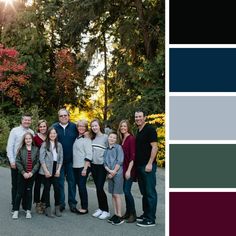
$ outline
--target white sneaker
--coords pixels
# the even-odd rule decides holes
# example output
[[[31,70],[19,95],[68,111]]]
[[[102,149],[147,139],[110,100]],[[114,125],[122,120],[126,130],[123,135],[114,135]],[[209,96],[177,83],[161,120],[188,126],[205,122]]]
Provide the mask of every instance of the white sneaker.
[[[31,219],[32,218],[31,211],[27,210],[26,213],[26,219]]]
[[[105,211],[102,212],[102,213],[98,218],[102,220],[107,219],[109,216],[110,218],[110,213]]]
[[[91,215],[94,217],[98,217],[104,212],[102,210],[98,209]]]
[[[12,217],[12,219],[18,219],[18,211],[14,211]]]

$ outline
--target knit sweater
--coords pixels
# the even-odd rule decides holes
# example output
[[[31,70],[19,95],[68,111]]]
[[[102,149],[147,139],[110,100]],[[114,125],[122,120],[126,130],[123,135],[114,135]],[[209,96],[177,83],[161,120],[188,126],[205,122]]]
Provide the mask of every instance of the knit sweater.
[[[73,168],[80,168],[84,167],[85,161],[91,161],[92,159],[92,143],[90,139],[88,138],[82,137],[78,137],[75,141],[73,147]]]
[[[107,146],[108,146],[107,140],[108,136],[105,134],[101,134],[103,135],[97,135],[92,141],[92,146],[93,152],[92,163],[95,164],[103,165],[104,161],[104,151],[105,151]]]

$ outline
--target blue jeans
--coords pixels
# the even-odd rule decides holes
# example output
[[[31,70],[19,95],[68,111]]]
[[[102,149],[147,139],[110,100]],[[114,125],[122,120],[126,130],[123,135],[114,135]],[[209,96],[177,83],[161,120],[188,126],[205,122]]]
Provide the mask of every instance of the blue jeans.
[[[145,170],[145,166],[147,165],[141,166],[140,165],[137,169],[138,175],[138,183],[140,191],[143,197],[142,199],[143,211],[143,216],[149,220],[154,221],[155,223],[156,215],[157,202],[158,198],[156,190],[156,168],[157,168],[156,164],[153,164],[151,172],[146,172]]]
[[[75,199],[76,191],[76,187],[75,183],[73,170],[71,161],[70,163],[63,163],[60,173],[59,181],[60,197],[60,205],[64,207],[65,207],[65,195],[64,186],[65,178],[66,178],[68,185],[68,203],[70,208],[74,208],[76,206],[77,202]]]
[[[123,189],[125,197],[126,207],[126,213],[131,214],[136,214],[135,207],[134,199],[131,192],[131,188],[133,183],[133,179],[132,177],[128,180],[124,178],[124,182]]]
[[[81,168],[73,168],[74,172],[75,180],[76,184],[78,187],[79,194],[81,202],[81,208],[87,210],[88,208],[88,195],[86,186],[89,170],[88,168],[86,176],[82,176],[81,174],[83,169],[83,167]]]

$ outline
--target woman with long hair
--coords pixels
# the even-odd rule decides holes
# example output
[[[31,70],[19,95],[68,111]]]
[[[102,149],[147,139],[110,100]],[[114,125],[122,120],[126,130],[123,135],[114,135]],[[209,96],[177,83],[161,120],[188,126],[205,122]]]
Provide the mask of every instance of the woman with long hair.
[[[99,119],[93,119],[90,124],[91,130],[92,147],[93,153],[92,158],[91,169],[92,175],[96,188],[97,197],[98,201],[98,207],[99,207],[93,214],[93,216],[98,218],[101,219],[106,219],[110,216],[107,198],[106,194],[104,190],[104,186],[106,179],[106,175],[107,173],[104,166],[104,153],[108,144],[107,141],[108,136],[104,133],[102,125]]]
[[[124,153],[123,173],[124,181],[123,189],[125,197],[126,207],[126,212],[122,217],[124,220],[125,218],[127,223],[132,223],[136,221],[136,215],[135,204],[134,199],[131,192],[132,185],[135,180],[136,182],[136,173],[134,164],[135,158],[135,138],[132,133],[129,122],[128,120],[122,120],[119,124],[118,131],[119,141],[123,149]]]
[[[44,182],[45,184],[45,200],[46,204],[45,215],[49,217],[53,217],[52,214],[50,204],[50,190],[52,184],[53,186],[54,191],[55,207],[55,215],[59,217],[62,216],[60,210],[60,197],[59,184],[58,180],[60,175],[60,171],[63,161],[63,151],[61,143],[58,142],[57,137],[57,133],[55,129],[56,128],[50,127],[52,128],[49,128],[45,142],[41,145],[40,152],[40,159],[41,167],[39,173],[45,176]]]
[[[37,172],[35,176],[34,193],[34,202],[36,205],[36,211],[39,215],[40,214],[44,213],[45,209],[45,202],[44,195],[44,191],[43,191],[41,196],[40,189],[41,191],[41,186],[43,183],[44,176]],[[34,135],[33,139],[37,147],[40,148],[42,144],[46,139],[46,138],[48,127],[47,121],[43,119],[42,119],[38,121],[37,129],[37,133]]]
[[[13,208],[13,214],[12,218],[14,219],[18,219],[18,216],[20,204],[24,194],[25,201],[26,213],[26,218],[29,219],[33,216],[31,216],[32,198],[32,188],[33,186],[35,173],[38,171],[39,166],[38,149],[34,144],[33,139],[33,135],[29,132],[28,132],[23,135],[22,142],[19,147],[16,158],[16,166],[18,170],[17,185],[17,192],[14,205]]]

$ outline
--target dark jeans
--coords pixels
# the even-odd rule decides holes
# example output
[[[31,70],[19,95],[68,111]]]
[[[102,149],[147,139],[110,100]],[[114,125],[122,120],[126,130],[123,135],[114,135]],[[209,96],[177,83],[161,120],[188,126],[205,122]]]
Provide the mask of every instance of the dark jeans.
[[[43,190],[42,195],[40,200],[40,195],[41,185],[43,184],[44,187],[44,175],[42,175],[37,172],[35,175],[34,191],[34,203],[45,202],[45,192],[43,187]]]
[[[17,192],[14,205],[13,208],[14,211],[19,211],[20,204],[23,197],[24,195],[25,199],[25,209],[27,210],[31,210],[32,204],[32,189],[34,181],[34,176],[28,179],[25,179],[22,174],[18,174],[17,179]]]
[[[11,201],[12,205],[13,206],[14,206],[17,192],[17,182],[18,170],[16,169],[11,168],[11,182],[12,188],[11,186],[11,191],[12,203]]]
[[[74,178],[74,174],[72,166],[72,165],[71,161],[70,163],[63,163],[60,174],[59,180],[60,198],[60,205],[64,207],[65,207],[65,195],[64,186],[65,178],[66,178],[68,185],[68,203],[70,208],[74,208],[76,206],[77,202],[75,199],[76,193],[76,186]]]
[[[94,182],[95,183],[97,196],[99,208],[100,209],[103,211],[109,211],[108,205],[107,198],[106,194],[104,190],[104,186],[106,179],[106,175],[107,173],[103,165],[101,165],[91,164],[91,170]]]
[[[86,185],[87,180],[89,172],[89,169],[87,169],[87,173],[86,176],[83,176],[81,175],[83,168],[73,168],[74,172],[75,181],[77,186],[78,186],[79,196],[80,196],[81,204],[82,209],[88,209],[88,195]]]
[[[156,164],[153,164],[153,167],[151,172],[146,172],[145,170],[145,166],[140,166],[137,168],[138,176],[138,182],[140,191],[143,197],[142,199],[143,211],[143,216],[148,219],[152,221],[155,221],[156,217],[157,199],[156,184]]]
[[[128,179],[128,180],[124,178],[124,182],[123,189],[125,197],[126,207],[126,213],[131,214],[136,214],[135,205],[134,199],[132,195],[131,190],[133,182],[133,178]]]
[[[55,206],[61,205],[60,204],[60,196],[59,181],[59,177],[51,176],[53,177],[48,178],[44,177],[44,192],[46,207],[50,207],[50,190],[52,184],[53,186],[54,192]]]

